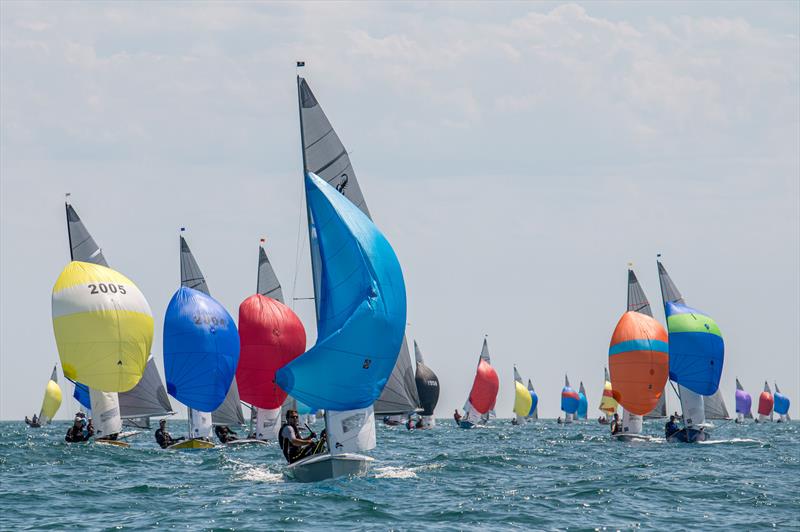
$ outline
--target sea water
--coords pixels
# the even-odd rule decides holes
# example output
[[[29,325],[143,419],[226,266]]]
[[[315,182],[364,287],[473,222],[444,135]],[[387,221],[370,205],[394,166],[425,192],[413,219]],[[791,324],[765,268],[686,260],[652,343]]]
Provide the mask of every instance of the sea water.
[[[714,441],[701,444],[668,444],[662,438],[649,442],[611,442],[607,427],[591,421],[560,425],[548,419],[516,427],[507,420],[494,420],[488,428],[458,429],[452,420],[441,420],[434,430],[407,431],[404,427],[379,427],[375,465],[367,476],[302,485],[284,478],[284,461],[277,445],[176,452],[159,450],[149,430],[131,439],[130,449],[94,444],[67,444],[62,440],[69,424],[61,421],[42,429],[28,429],[22,422],[3,422],[0,444],[0,524],[1,530],[86,528],[93,529],[335,530],[468,530],[593,529],[800,529],[800,424],[723,424],[714,431]],[[660,436],[664,422],[648,420],[644,432]],[[186,422],[170,420],[172,434],[182,433]]]

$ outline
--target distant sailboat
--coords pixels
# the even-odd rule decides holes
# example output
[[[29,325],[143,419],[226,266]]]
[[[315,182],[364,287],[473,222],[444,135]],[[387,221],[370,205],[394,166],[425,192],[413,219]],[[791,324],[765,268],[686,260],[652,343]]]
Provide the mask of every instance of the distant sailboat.
[[[682,409],[684,428],[667,439],[672,442],[684,442],[691,443],[708,439],[710,430],[714,426],[706,422],[706,398],[718,407],[719,403],[713,397],[718,391],[724,360],[724,342],[719,328],[712,318],[702,312],[687,306],[676,286],[659,260],[657,264],[662,295],[669,332],[669,351],[670,379],[678,383],[678,393]]]
[[[234,320],[223,306],[209,295],[207,286],[194,261],[185,239],[181,236],[179,241],[181,258],[181,286],[171,298],[165,314],[163,332],[163,356],[168,393],[188,408],[189,439],[170,445],[167,449],[191,449],[212,447],[212,413],[221,406],[229,395],[239,358],[240,344],[238,332]],[[194,268],[186,269],[187,264],[193,264]],[[191,263],[185,259],[187,255],[191,258]]]
[[[305,180],[306,200],[312,256],[317,322],[317,341],[313,347],[277,371],[276,383],[300,402],[324,409],[327,435],[327,451],[290,463],[286,474],[302,482],[312,482],[347,475],[360,475],[365,473],[373,459],[357,453],[376,447],[375,419],[373,407],[396,364],[406,325],[406,299],[404,279],[399,262],[390,244],[368,217],[336,189],[311,172],[307,172]]]
[[[604,368],[604,385],[600,403],[599,410],[605,414],[605,421],[609,423],[613,414],[617,412],[618,403],[614,396],[613,390],[609,375],[608,368]]]
[[[780,392],[777,383],[775,383],[774,406],[774,412],[780,415],[778,422],[786,422],[790,421],[788,413],[790,406],[790,401],[788,397]]]
[[[515,397],[513,411],[515,415],[514,424],[519,425],[525,423],[527,417],[531,411],[532,407],[532,397],[525,385],[515,365],[513,368],[514,374]]]
[[[642,435],[643,417],[655,407],[663,394],[668,375],[669,359],[667,341],[667,331],[653,318],[649,303],[633,270],[629,266],[628,274],[627,310],[620,319],[613,333],[609,348],[609,361],[611,384],[613,391],[613,396],[623,408],[622,431],[611,436],[624,441],[649,438]]]
[[[578,394],[579,396],[579,402],[578,409],[576,415],[576,419],[588,419],[588,401],[585,389],[582,381],[580,381]]]
[[[773,421],[773,412],[774,400],[768,383],[765,380],[764,389],[759,397],[758,412],[759,413],[758,422]]]
[[[37,419],[32,422],[26,417],[26,423],[30,426],[36,428],[49,424],[57,412],[62,402],[62,392],[57,380],[57,369],[54,365],[50,378],[47,383],[41,408]]]
[[[565,413],[563,423],[572,423],[578,408],[580,400],[577,392],[571,388],[567,375],[565,375],[565,384],[561,394],[561,410]]]
[[[281,407],[288,395],[275,383],[275,374],[277,370],[304,352],[306,347],[305,330],[299,318],[290,308],[283,304],[283,297],[280,285],[265,252],[262,241],[259,250],[259,257],[256,293],[243,301],[239,308],[239,329],[241,349],[236,373],[240,397],[255,408],[256,427],[255,436],[258,441],[278,441],[278,435],[281,425]]]
[[[464,415],[459,421],[459,428],[469,429],[479,424],[486,424],[495,406],[497,396],[499,389],[499,378],[491,363],[487,339],[484,338],[482,349],[478,361],[475,378],[467,400],[464,406]]]
[[[534,420],[538,420],[538,395],[537,395],[530,379],[528,379],[527,388],[531,398],[531,406],[526,418],[529,421]]]
[[[332,186],[349,200],[368,217],[372,219],[347,151],[305,79],[298,76],[297,81],[303,155],[304,171],[311,172]],[[404,420],[412,413],[418,410],[420,403],[415,382],[415,375],[407,342],[405,338],[400,346],[396,364],[379,398],[374,405],[375,416],[395,416],[395,420]],[[318,267],[318,258],[312,248],[312,267]]]
[[[743,388],[738,378],[736,379],[735,405],[737,414],[736,421],[738,423],[743,423],[745,419],[752,419],[752,398]]]
[[[425,363],[420,349],[415,339],[414,345],[416,364],[415,380],[419,399],[422,410],[420,414],[421,418],[421,423],[419,428],[429,429],[435,426],[434,410],[438,402],[440,390],[439,380],[435,373]]]

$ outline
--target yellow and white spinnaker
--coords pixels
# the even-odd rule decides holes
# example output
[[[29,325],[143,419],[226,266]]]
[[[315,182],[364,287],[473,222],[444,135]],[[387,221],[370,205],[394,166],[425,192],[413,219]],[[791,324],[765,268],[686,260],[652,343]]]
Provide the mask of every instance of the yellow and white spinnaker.
[[[151,348],[154,332],[154,323],[151,310],[143,294],[131,280],[113,269],[99,265],[74,260],[66,266],[55,283],[52,295],[52,313],[54,332],[64,375],[93,389],[108,392],[124,392],[133,388],[142,377]]]
[[[62,402],[62,392],[60,387],[57,382],[57,371],[54,366],[50,379],[47,383],[43,400],[38,419],[41,425],[48,424],[56,414]]]
[[[532,398],[526,386],[517,380],[515,383],[515,390],[514,413],[523,418],[529,415],[532,404]]]

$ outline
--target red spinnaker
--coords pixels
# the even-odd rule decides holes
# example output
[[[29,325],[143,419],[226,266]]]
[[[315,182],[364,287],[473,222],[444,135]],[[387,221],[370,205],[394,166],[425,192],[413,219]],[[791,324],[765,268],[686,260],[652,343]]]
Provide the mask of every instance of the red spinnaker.
[[[304,328],[298,316],[287,306],[266,296],[256,294],[243,301],[239,308],[240,357],[236,373],[236,378],[241,399],[259,408],[272,409],[280,407],[288,395],[274,383],[276,371],[304,352],[306,345],[306,337]]]
[[[469,397],[469,402],[479,413],[484,414],[494,408],[499,388],[499,378],[496,372],[489,363],[481,359],[478,365],[477,371]]]
[[[774,400],[771,394],[767,391],[763,391],[760,395],[759,399],[758,414],[765,416],[769,416],[773,410]]]

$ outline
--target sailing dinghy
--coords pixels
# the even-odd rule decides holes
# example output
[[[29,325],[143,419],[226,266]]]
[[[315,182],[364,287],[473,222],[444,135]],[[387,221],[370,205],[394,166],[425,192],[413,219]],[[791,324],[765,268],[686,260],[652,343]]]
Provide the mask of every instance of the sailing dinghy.
[[[477,425],[485,425],[488,421],[495,406],[497,396],[499,389],[499,377],[491,364],[487,338],[484,338],[482,349],[480,354],[472,387],[464,407],[464,415],[459,421],[459,427],[463,429],[470,429]]]
[[[406,299],[404,279],[399,262],[389,242],[367,216],[335,188],[310,171],[304,179],[312,256],[317,317],[317,342],[312,348],[277,371],[276,380],[279,387],[299,401],[325,410],[327,444],[324,453],[304,458],[288,465],[286,475],[300,482],[314,482],[346,475],[364,475],[373,459],[359,453],[376,447],[375,419],[373,407],[395,366],[404,336],[406,321]]]
[[[605,416],[605,418],[601,417],[601,423],[606,424],[610,423],[612,417],[617,411],[618,403],[614,396],[613,390],[609,375],[608,368],[604,368],[604,385],[600,403],[599,409]]]
[[[420,421],[417,425],[417,429],[429,429],[435,426],[434,410],[438,402],[439,394],[440,390],[438,378],[431,368],[425,364],[421,351],[415,339],[414,346],[416,364],[415,381],[421,409],[422,409]]]
[[[759,397],[758,411],[759,415],[757,421],[760,422],[773,421],[773,411],[774,401],[769,384],[765,381],[764,388]]]
[[[613,333],[609,348],[610,381],[614,399],[623,407],[622,431],[612,434],[612,438],[622,441],[649,440],[648,436],[642,435],[643,417],[658,404],[668,378],[669,358],[667,342],[667,332],[652,316],[649,303],[633,270],[629,267],[628,280],[627,310],[620,319]]]
[[[57,380],[57,368],[54,366],[49,380],[46,386],[43,400],[37,420],[35,424],[26,418],[26,423],[33,428],[39,428],[50,423],[50,422],[57,412],[62,402],[62,392]]]
[[[246,442],[264,443],[277,440],[281,424],[282,407],[288,396],[275,382],[276,371],[304,352],[306,345],[305,329],[297,315],[283,303],[282,290],[264,249],[263,238],[259,247],[259,257],[256,293],[243,301],[239,308],[239,331],[241,346],[239,361],[236,371],[237,383],[241,398],[255,409],[255,439],[230,441],[227,445],[240,445]]]
[[[736,419],[736,423],[743,423],[745,419],[753,419],[752,410],[752,396],[745,391],[738,378],[736,378],[735,406],[737,415]]]
[[[200,271],[185,239],[180,235],[179,240],[181,272],[181,286],[172,297],[165,313],[163,333],[163,355],[168,394],[188,407],[189,438],[166,448],[172,450],[212,448],[212,412],[221,407],[230,393],[239,357],[240,344],[238,332],[233,319],[224,307],[210,296],[206,282]],[[241,407],[237,405],[241,416]]]
[[[788,413],[790,406],[790,402],[789,397],[780,392],[777,383],[775,383],[774,406],[774,412],[780,415],[777,423],[786,422],[790,421]]]
[[[565,384],[561,393],[561,409],[564,413],[564,417],[562,421],[559,417],[559,422],[563,422],[565,424],[569,424],[573,422],[576,413],[580,402],[578,393],[573,389],[571,387],[567,376],[565,373]]]
[[[724,342],[719,328],[712,318],[699,310],[687,306],[681,294],[659,259],[657,263],[662,296],[669,334],[669,378],[678,384],[678,393],[682,410],[684,428],[668,437],[668,441],[691,443],[707,440],[714,425],[707,422],[705,401],[710,401],[719,404],[714,398],[718,390],[724,362]]]
[[[532,398],[530,392],[526,387],[515,365],[513,366],[514,380],[515,398],[513,408],[515,416],[512,420],[512,424],[519,425],[526,423],[526,416],[528,416],[532,407]]]

